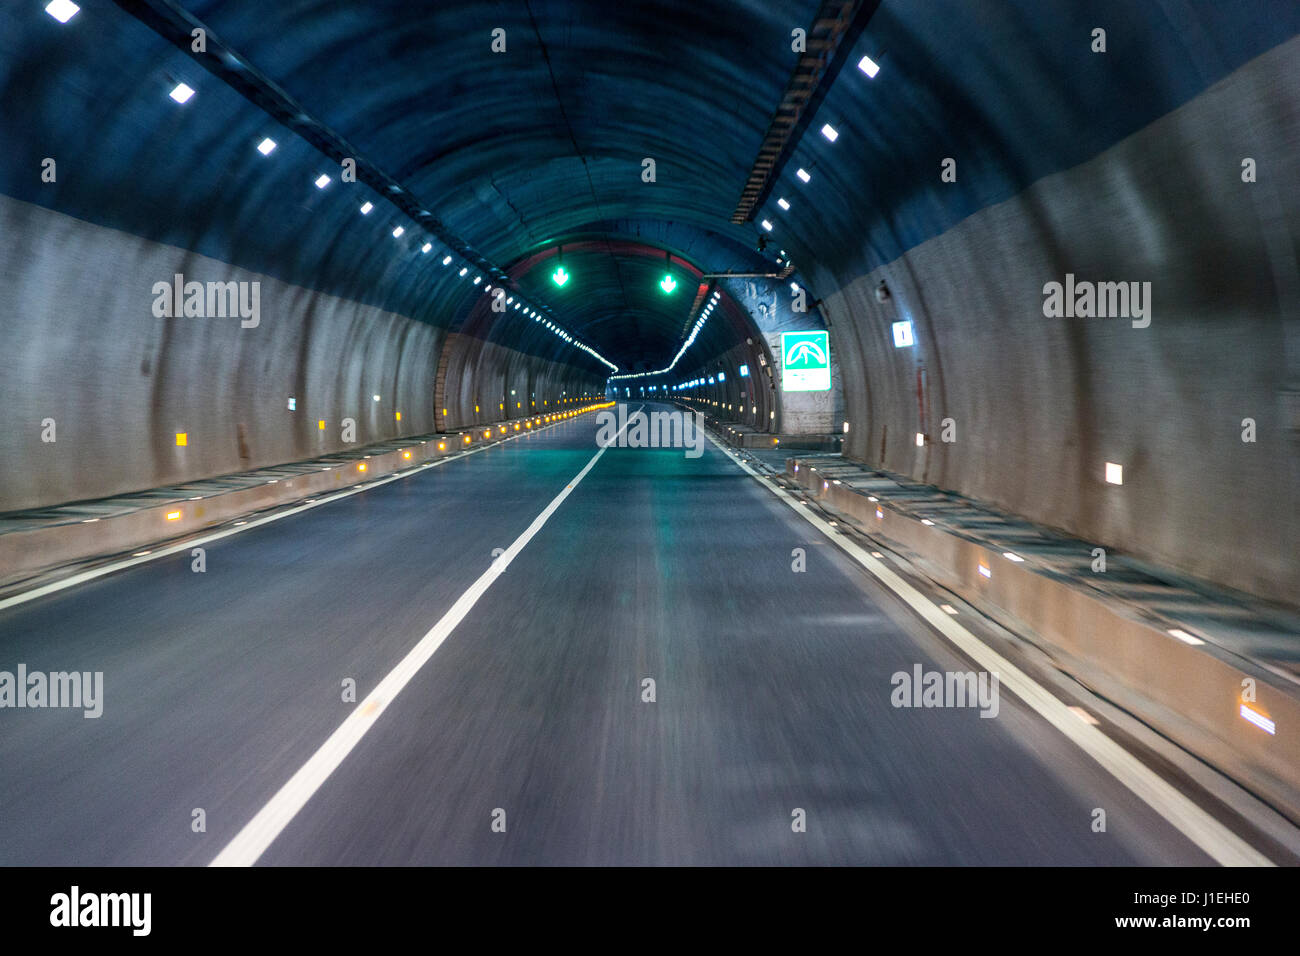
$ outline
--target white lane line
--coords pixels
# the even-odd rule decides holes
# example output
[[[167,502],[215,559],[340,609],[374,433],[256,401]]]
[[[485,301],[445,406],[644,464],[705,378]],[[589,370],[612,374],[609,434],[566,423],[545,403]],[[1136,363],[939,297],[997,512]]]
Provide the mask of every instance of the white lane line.
[[[534,431],[508,437],[493,444],[476,446],[392,475],[365,483],[259,519],[244,522],[239,525],[170,546],[138,555],[83,572],[0,599],[0,611],[137,565],[153,561],[238,534],[400,479],[410,477],[417,472],[453,461],[496,447],[504,442],[534,434],[567,424],[567,420],[540,427]]]
[[[211,862],[210,866],[252,866],[374,725],[382,713],[433,655],[484,594],[590,471],[610,445],[601,447],[583,468],[533,521],[527,529],[489,567],[407,654],[355,708],[343,722],[307,761]]]
[[[839,534],[808,508],[801,508],[793,496],[743,462],[709,435],[710,441],[734,463],[766,487],[906,602],[916,613],[986,671],[998,673],[1001,686],[1016,695],[1209,856],[1223,866],[1271,866],[1276,865],[1094,726],[1082,721],[1044,687],[976,637],[904,579],[852,541]]]

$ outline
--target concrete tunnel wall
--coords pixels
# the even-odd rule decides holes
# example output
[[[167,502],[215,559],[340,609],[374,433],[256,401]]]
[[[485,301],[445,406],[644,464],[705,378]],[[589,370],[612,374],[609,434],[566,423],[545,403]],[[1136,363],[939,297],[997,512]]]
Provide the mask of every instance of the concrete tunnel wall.
[[[439,420],[443,430],[467,427],[476,423],[524,418],[579,406],[578,398],[586,393],[596,400],[604,394],[604,380],[569,366],[519,352],[496,343],[460,333],[450,333],[443,344],[444,361],[438,384],[438,413],[446,412],[445,422]]]
[[[847,456],[990,502],[1040,522],[1177,569],[1278,601],[1300,603],[1295,555],[1300,533],[1300,392],[1300,281],[1297,269],[1300,214],[1300,40],[1292,40],[1240,68],[1199,96],[1082,165],[1042,179],[1019,195],[981,211],[870,274],[842,277],[839,288],[824,294],[835,349],[846,376]],[[1151,326],[1137,329],[1126,319],[1044,317],[1044,283],[1065,281],[1066,272],[1089,281],[1151,281]],[[916,347],[893,348],[890,323],[912,319]],[[1107,461],[1124,466],[1122,487],[1103,480]],[[1258,182],[1242,182],[1242,160],[1249,156],[1258,163]],[[894,298],[881,305],[872,293],[883,278]],[[1242,442],[1245,418],[1256,421],[1257,442]],[[940,440],[945,417],[955,422],[956,442]],[[936,176],[934,200],[944,199]]]
[[[726,376],[722,382],[707,383],[669,394],[669,400],[684,401],[694,409],[724,422],[733,422],[748,426],[759,432],[777,432],[782,414],[770,371],[773,367],[773,361],[761,337],[751,345],[743,342],[714,357],[708,362],[693,368],[688,374],[689,379],[704,378],[722,372]],[[748,375],[740,376],[741,365],[747,366]]]
[[[501,419],[496,400],[473,415],[473,393],[489,394],[525,383],[554,409],[562,392],[600,391],[602,381],[595,373],[464,336],[391,312],[282,281],[0,195],[0,227],[7,253],[0,265],[0,364],[8,405],[0,441],[0,512],[118,494],[299,460],[379,441]],[[152,286],[178,273],[190,280],[260,282],[260,323],[243,329],[239,318],[156,318]],[[456,392],[467,397],[449,405],[447,421],[436,421],[435,392],[440,355],[448,345]],[[356,443],[342,441],[341,419],[356,420]],[[55,442],[41,440],[45,419],[55,421]],[[188,443],[178,448],[175,434],[184,432]]]

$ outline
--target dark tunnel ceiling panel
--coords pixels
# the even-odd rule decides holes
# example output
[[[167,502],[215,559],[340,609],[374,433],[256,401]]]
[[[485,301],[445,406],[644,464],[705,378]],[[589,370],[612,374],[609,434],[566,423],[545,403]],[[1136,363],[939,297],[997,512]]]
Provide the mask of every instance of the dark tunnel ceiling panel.
[[[378,166],[407,186],[450,228],[505,269],[577,234],[609,233],[675,249],[703,270],[755,269],[755,228],[728,222],[795,61],[789,31],[809,26],[818,2],[735,2],[338,4],[329,0],[287,0],[273,4],[196,0],[186,8]],[[1228,11],[1214,5],[1107,0],[1086,4],[917,0],[883,3],[860,36],[757,217],[774,219],[774,247],[786,247],[818,297],[1050,173],[1077,164],[1186,101],[1236,67],[1300,31],[1300,4],[1244,0]],[[89,1],[73,29],[16,3],[0,7],[0,132],[14,148],[0,190],[78,216],[442,325],[459,326],[475,298],[418,248],[414,229],[401,244],[388,237],[395,210],[362,185],[318,193],[309,181],[332,164],[115,5]],[[582,276],[554,302],[557,321],[622,364],[658,366],[674,354],[684,320],[629,275],[641,267],[616,258],[589,266],[592,296],[582,296]],[[64,156],[56,188],[25,174],[48,155]],[[174,77],[200,90],[191,106],[177,109],[165,97]],[[938,162],[951,154],[961,159],[959,182],[939,190]],[[851,66],[866,52],[879,61],[882,74],[869,81]],[[269,131],[282,145],[265,163],[251,148]],[[1106,55],[1091,54],[1088,36],[1099,23],[1109,31]],[[507,53],[491,53],[491,30],[507,30]],[[833,146],[815,132],[828,120],[842,133]],[[657,183],[641,182],[641,160],[657,162]],[[521,278],[548,303],[553,299],[531,273]],[[362,221],[355,208],[370,198],[376,215]],[[800,165],[814,174],[808,186],[793,179]],[[726,343],[701,337],[698,355]],[[783,194],[794,204],[787,214],[774,205]]]

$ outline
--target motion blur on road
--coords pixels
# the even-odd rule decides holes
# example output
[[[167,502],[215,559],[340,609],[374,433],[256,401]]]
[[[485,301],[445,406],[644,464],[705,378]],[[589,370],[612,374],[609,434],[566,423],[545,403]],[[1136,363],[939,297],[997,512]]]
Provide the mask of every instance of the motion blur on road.
[[[1300,7],[1264,0],[1175,4],[1143,0],[709,0],[325,3],[320,0],[21,0],[0,12],[0,716],[0,863],[9,866],[813,865],[1268,866],[1300,862],[1300,285]]]

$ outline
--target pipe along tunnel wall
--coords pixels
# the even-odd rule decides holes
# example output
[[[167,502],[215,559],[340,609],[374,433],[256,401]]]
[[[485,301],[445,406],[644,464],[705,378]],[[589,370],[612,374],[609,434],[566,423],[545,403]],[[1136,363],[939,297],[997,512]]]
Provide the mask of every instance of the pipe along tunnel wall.
[[[588,371],[445,330],[411,318],[265,276],[0,195],[0,231],[7,253],[0,265],[0,369],[4,382],[6,427],[0,433],[0,511],[13,511],[152,488],[327,454],[379,441],[526,415],[534,393],[537,411],[556,409],[563,393],[603,393],[604,379]],[[155,283],[173,283],[177,273],[188,282],[259,282],[257,324],[239,317],[157,317]],[[445,347],[452,377],[442,395],[447,418],[435,402],[437,370]],[[342,419],[355,420],[355,441],[344,442]],[[506,402],[513,388],[520,409]]]

